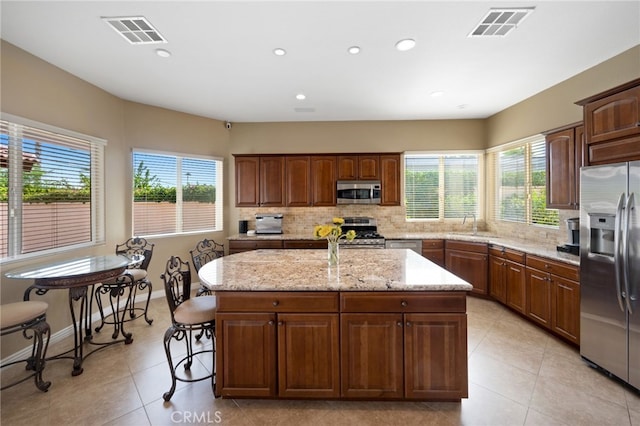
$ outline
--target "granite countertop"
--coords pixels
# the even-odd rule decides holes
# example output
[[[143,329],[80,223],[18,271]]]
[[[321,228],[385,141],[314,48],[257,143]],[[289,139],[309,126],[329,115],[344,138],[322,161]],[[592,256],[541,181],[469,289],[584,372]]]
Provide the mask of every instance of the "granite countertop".
[[[404,239],[408,240],[439,239],[482,242],[525,252],[525,253],[562,261],[574,265],[579,266],[579,256],[574,255],[567,253],[558,252],[555,247],[540,246],[539,244],[535,244],[520,240],[507,238],[490,233],[482,232],[478,232],[476,236],[469,233],[424,232],[394,233],[384,232],[384,236],[386,240],[393,240]],[[244,234],[238,234],[228,237],[228,240],[313,240],[313,236],[310,234],[262,234],[251,236]]]
[[[327,261],[327,250],[300,250],[271,249],[249,251],[219,258],[204,265],[198,273],[201,283],[214,291],[471,291],[472,285],[412,251],[405,249],[386,250],[374,249],[340,250],[340,265],[329,267]]]

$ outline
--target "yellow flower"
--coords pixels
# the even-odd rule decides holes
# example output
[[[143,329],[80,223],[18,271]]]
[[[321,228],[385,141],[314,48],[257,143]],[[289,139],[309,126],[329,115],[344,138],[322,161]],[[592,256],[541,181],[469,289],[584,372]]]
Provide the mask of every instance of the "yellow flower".
[[[356,234],[354,230],[349,230],[346,234],[342,234],[342,230],[341,225],[344,224],[344,218],[334,217],[332,223],[333,224],[316,225],[314,228],[314,237],[317,239],[326,238],[330,242],[337,242],[343,238],[349,241],[351,241],[355,238]]]

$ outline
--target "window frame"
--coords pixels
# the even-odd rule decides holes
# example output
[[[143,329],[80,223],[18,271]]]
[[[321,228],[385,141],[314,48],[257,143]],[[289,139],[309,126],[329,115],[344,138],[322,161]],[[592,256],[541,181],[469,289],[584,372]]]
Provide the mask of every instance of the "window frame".
[[[107,140],[66,129],[0,111],[0,119],[9,123],[9,133],[18,131],[19,137],[10,137],[9,146],[18,139],[20,143],[19,152],[22,152],[22,132],[27,128],[59,135],[63,137],[72,138],[85,143],[90,155],[91,205],[90,212],[90,241],[78,243],[24,253],[19,253],[23,250],[22,233],[24,226],[22,216],[23,200],[22,196],[23,190],[22,174],[14,175],[16,168],[23,169],[16,155],[10,156],[9,161],[9,181],[17,184],[14,191],[9,191],[8,198],[8,212],[12,209],[18,212],[7,218],[7,237],[7,257],[0,258],[0,264],[6,264],[89,247],[94,247],[105,243],[106,237],[105,165]]]
[[[219,232],[224,231],[224,161],[223,157],[169,151],[140,148],[132,148],[130,162],[132,168],[131,181],[131,230],[132,236],[137,236],[147,238],[159,238],[200,234],[210,232]],[[135,154],[141,154],[171,157],[177,161],[176,168],[176,209],[182,209],[182,181],[181,166],[182,160],[203,160],[216,162],[215,205],[215,222],[216,228],[210,228],[186,231],[182,231],[166,233],[147,233],[135,234],[135,177],[136,173]],[[176,212],[176,218],[180,218],[182,214],[182,210]]]
[[[402,187],[403,203],[405,210],[405,222],[426,222],[435,223],[458,222],[463,217],[445,217],[445,204],[444,195],[446,190],[445,185],[446,182],[444,168],[444,162],[446,157],[466,156],[471,155],[476,156],[477,162],[477,200],[476,211],[471,213],[475,213],[477,221],[484,219],[485,192],[484,188],[485,176],[485,151],[481,150],[475,150],[445,151],[440,150],[436,151],[408,151],[404,153],[402,165],[403,169],[402,171],[403,183]],[[438,218],[408,218],[406,212],[407,203],[406,188],[406,158],[426,157],[432,157],[437,156],[439,166],[438,211]]]

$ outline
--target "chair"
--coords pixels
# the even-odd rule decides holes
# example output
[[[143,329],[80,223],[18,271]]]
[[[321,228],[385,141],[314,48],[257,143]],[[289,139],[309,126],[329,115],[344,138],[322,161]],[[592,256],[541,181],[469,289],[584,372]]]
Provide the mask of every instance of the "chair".
[[[114,324],[113,338],[115,339],[123,322],[132,320],[144,315],[145,320],[149,325],[154,321],[148,317],[148,307],[151,299],[152,285],[147,276],[147,270],[152,257],[154,245],[143,238],[134,237],[116,246],[115,253],[132,258],[137,255],[145,256],[141,262],[131,264],[121,275],[110,281],[101,283],[94,292],[102,323],[94,330],[99,332],[105,324]],[[144,308],[136,308],[134,303],[137,291],[149,290]],[[113,321],[108,320],[104,314],[101,295],[108,294],[112,313]],[[121,307],[120,300],[125,297],[125,304]],[[130,319],[124,319],[128,311]],[[129,292],[125,296],[125,291],[128,287]],[[136,311],[141,311],[137,316]]]
[[[167,261],[165,273],[160,276],[164,282],[166,297],[171,314],[172,323],[165,333],[164,338],[164,345],[172,379],[172,385],[169,391],[163,394],[163,399],[168,402],[175,391],[177,381],[194,382],[212,378],[212,388],[215,393],[215,328],[216,300],[214,296],[190,297],[191,287],[191,270],[188,262],[183,262],[179,257],[173,256]],[[175,369],[184,363],[184,370],[189,370],[196,356],[209,352],[213,354],[213,362],[210,375],[194,378],[178,377]],[[202,349],[194,352],[193,337],[193,332],[205,332],[214,338],[212,349]],[[186,355],[175,364],[171,355],[171,342],[174,338],[177,342],[184,340],[186,344]]]
[[[208,239],[205,239],[197,243],[195,249],[190,251],[192,262],[197,273],[203,265],[217,258],[224,256],[224,245]],[[201,285],[196,295],[196,296],[207,295],[213,295],[213,292],[208,287]]]
[[[37,301],[25,301],[2,305],[0,312],[0,337],[21,331],[24,337],[28,339],[33,339],[33,343],[30,357],[10,362],[1,366],[1,368],[7,367],[18,363],[26,362],[26,370],[33,370],[33,372],[25,377],[22,377],[11,383],[3,386],[0,390],[4,390],[34,377],[36,387],[46,393],[52,382],[47,381],[43,381],[42,375],[45,365],[45,358],[50,336],[50,327],[46,320],[46,313],[48,306],[47,302]],[[28,332],[33,333],[30,336]]]

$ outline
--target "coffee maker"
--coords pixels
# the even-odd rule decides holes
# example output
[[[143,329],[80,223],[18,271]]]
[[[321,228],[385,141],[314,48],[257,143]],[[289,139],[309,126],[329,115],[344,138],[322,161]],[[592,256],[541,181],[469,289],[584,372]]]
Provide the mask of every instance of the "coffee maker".
[[[557,251],[562,252],[570,253],[575,255],[579,255],[580,247],[580,234],[579,236],[580,228],[579,217],[566,219],[568,238],[568,242],[561,246],[557,246]]]

